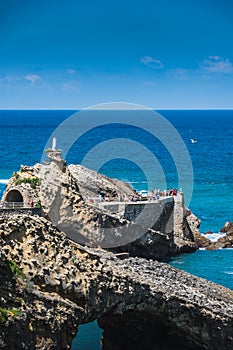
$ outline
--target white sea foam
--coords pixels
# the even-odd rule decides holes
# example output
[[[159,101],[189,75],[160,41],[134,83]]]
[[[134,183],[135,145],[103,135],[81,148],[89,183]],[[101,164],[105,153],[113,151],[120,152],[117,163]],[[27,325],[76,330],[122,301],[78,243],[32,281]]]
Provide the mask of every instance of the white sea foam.
[[[8,184],[9,180],[10,179],[0,179],[0,184]]]
[[[233,275],[233,271],[224,271],[225,274]]]
[[[212,242],[217,242],[218,239],[222,237],[226,236],[226,233],[218,232],[219,233],[205,234],[201,234]]]

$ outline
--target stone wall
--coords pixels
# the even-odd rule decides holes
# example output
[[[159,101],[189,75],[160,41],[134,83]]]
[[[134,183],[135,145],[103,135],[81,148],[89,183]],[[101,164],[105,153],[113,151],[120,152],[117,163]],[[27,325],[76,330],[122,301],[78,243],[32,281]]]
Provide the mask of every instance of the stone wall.
[[[184,220],[185,215],[184,198],[184,194],[182,193],[180,193],[176,196],[174,196],[174,204],[175,202],[174,211],[174,232],[177,236],[181,236],[181,238],[183,234],[183,230],[182,228]]]
[[[41,215],[41,208],[20,208],[16,209],[8,208],[3,208],[5,209],[0,209],[0,217],[9,218],[10,218],[15,215],[21,215],[28,216]]]
[[[161,232],[170,234],[174,230],[173,224],[174,220],[170,216],[176,211],[173,211],[174,207],[174,197],[168,197],[166,198],[162,198],[159,200],[151,202],[141,202],[119,203],[100,203],[99,206],[115,214],[119,213],[120,216],[132,222],[140,222],[148,227]],[[183,202],[178,202],[177,205],[182,205]]]
[[[135,235],[137,238],[133,239],[127,244],[110,250],[116,253],[128,252],[132,256],[136,256],[160,260],[171,255],[173,255],[176,250],[174,243],[174,200],[173,196],[168,198],[164,198],[155,202],[127,203],[124,204],[124,211],[121,207],[123,218],[129,220],[134,225],[131,230],[135,230]],[[101,205],[106,208],[110,205]],[[138,230],[138,234],[136,234]]]

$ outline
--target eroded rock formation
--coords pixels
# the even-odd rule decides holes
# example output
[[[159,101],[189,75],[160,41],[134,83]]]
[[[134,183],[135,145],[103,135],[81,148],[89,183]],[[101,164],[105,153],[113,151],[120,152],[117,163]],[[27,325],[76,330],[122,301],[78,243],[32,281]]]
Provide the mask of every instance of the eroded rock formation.
[[[19,172],[12,177],[3,196],[3,200],[7,199],[8,195],[15,189],[20,192],[28,203],[32,197],[34,203],[41,202],[43,215],[47,218],[60,230],[65,232],[71,239],[84,245],[114,249],[115,252],[127,251],[133,256],[138,256],[160,260],[179,253],[195,251],[199,245],[195,240],[196,236],[201,241],[202,237],[198,229],[198,219],[190,224],[191,213],[185,208],[183,196],[179,194],[168,202],[162,199],[156,203],[124,205],[123,198],[129,198],[136,193],[132,188],[123,182],[109,178],[79,165],[66,166],[65,162],[61,157],[61,151],[49,150],[50,162],[42,165],[38,164],[32,167],[22,166]],[[92,198],[98,196],[98,192],[114,201],[121,200],[123,204],[118,206],[116,211],[111,211],[108,206],[100,206],[93,202]]]
[[[116,256],[100,249],[85,248],[71,241],[61,232],[54,228],[47,219],[39,217],[14,216],[9,220],[1,219],[0,228],[0,242],[1,246],[0,263],[1,278],[0,291],[0,313],[1,317],[0,328],[0,348],[15,349],[68,349],[79,324],[98,319],[105,330],[105,349],[111,349],[106,345],[112,342],[109,331],[115,325],[114,337],[117,331],[124,332],[119,322],[123,318],[126,325],[133,316],[135,328],[129,327],[127,342],[131,336],[132,345],[137,334],[145,334],[147,325],[162,329],[166,337],[180,342],[186,348],[220,350],[231,350],[233,343],[233,291],[196,277],[167,265],[156,261],[134,258],[119,260]],[[141,327],[138,328],[141,319]]]
[[[187,207],[186,209],[185,216],[185,220],[186,224],[184,227],[184,231],[188,231],[189,232],[189,236],[193,237],[193,239],[198,248],[204,248],[208,246],[211,242],[211,241],[201,234],[199,229],[201,222],[201,220],[195,216]]]
[[[131,198],[136,192],[129,185],[124,182],[114,179],[105,176],[93,170],[91,170],[83,166],[79,165],[69,165],[68,167],[70,172],[76,180],[78,184],[80,193],[84,199],[89,200],[93,197],[98,197],[99,193],[102,193],[103,198],[109,197],[109,200],[123,201],[124,197]]]

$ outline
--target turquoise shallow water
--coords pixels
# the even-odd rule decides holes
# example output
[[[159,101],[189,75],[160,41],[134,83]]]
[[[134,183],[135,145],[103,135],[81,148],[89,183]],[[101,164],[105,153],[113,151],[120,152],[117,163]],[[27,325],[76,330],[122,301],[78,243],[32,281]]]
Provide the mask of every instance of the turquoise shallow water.
[[[173,258],[170,263],[173,266],[179,269],[184,270],[198,276],[222,285],[233,290],[233,249],[220,250],[214,251],[198,250],[197,252],[190,254],[186,254]]]
[[[85,325],[81,325],[79,326],[79,330],[77,336],[73,339],[72,346],[71,350],[101,350],[101,341],[102,331],[98,326],[97,321],[94,321],[90,323]]]
[[[233,142],[233,111],[162,111],[163,115],[174,125],[182,137],[191,157],[194,174],[194,186],[190,209],[202,220],[201,227],[202,232],[209,230],[217,233],[227,220],[233,221]],[[0,111],[0,196],[4,190],[5,185],[3,180],[10,178],[12,173],[19,169],[20,164],[31,165],[41,161],[42,153],[50,135],[63,120],[73,113],[69,111]],[[68,163],[80,163],[88,152],[95,146],[102,142],[112,138],[125,138],[139,142],[154,154],[163,168],[167,182],[167,187],[181,187],[177,177],[176,167],[171,156],[160,142],[143,130],[128,125],[114,124],[96,128],[81,136],[74,144],[66,158]],[[233,250],[221,250],[216,252],[208,251],[199,251],[193,254],[183,255],[172,260],[171,264],[176,267],[187,271],[233,289]],[[136,190],[147,189],[147,184],[145,176],[138,166],[129,161],[121,159],[115,159],[102,166],[101,171],[106,175],[128,181]],[[79,333],[73,343],[72,350],[96,350],[100,348],[100,331],[95,321],[94,323],[80,327]],[[150,164],[144,153],[138,153],[139,160],[150,170]],[[160,188],[160,183],[155,173],[153,187]],[[196,139],[197,143],[191,143],[190,138]],[[106,147],[105,151],[107,155],[111,150]]]

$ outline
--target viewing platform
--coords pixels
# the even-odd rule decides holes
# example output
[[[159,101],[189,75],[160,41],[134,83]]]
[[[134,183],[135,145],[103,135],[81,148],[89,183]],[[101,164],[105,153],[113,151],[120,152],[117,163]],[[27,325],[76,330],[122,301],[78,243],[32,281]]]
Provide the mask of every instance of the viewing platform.
[[[0,216],[6,217],[10,217],[14,215],[24,215],[28,216],[37,215],[41,215],[41,208],[35,207],[31,207],[29,203],[19,202],[1,202],[0,205]]]
[[[164,196],[157,199],[148,199],[133,201],[98,201],[97,203],[99,207],[107,210],[113,213],[120,213],[124,212],[125,214],[127,207],[131,207],[135,211],[137,207],[141,207],[148,206],[155,207],[158,205],[163,205],[174,202],[174,197],[172,196]]]

